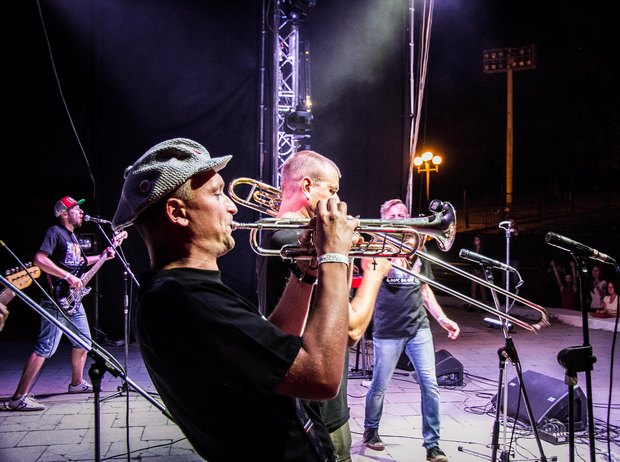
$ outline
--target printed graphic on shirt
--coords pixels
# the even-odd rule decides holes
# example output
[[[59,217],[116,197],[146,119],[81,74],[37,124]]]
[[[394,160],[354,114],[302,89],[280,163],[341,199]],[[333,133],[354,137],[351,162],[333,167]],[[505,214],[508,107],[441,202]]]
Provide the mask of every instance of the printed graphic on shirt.
[[[386,278],[386,283],[392,286],[409,287],[414,287],[420,284],[419,280],[414,276],[406,272],[401,270],[399,267],[393,266],[390,270]]]
[[[69,267],[75,267],[80,266],[81,260],[81,256],[80,247],[78,243],[71,242],[67,242],[66,253],[64,264]]]

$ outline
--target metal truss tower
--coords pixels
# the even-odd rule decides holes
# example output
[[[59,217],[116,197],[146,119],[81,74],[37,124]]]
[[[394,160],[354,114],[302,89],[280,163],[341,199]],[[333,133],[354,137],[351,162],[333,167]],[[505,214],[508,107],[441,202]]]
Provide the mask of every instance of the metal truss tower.
[[[315,2],[292,0],[275,0],[273,26],[274,38],[272,84],[273,91],[272,114],[272,173],[271,184],[280,189],[280,176],[281,167],[287,158],[299,150],[310,148],[310,143],[312,119],[310,91],[310,53],[307,41],[301,41],[301,26],[306,18],[309,9]]]

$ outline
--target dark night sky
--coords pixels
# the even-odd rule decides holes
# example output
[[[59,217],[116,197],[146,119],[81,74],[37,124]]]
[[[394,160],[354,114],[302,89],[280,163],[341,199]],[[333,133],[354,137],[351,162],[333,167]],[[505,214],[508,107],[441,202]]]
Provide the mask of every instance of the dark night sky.
[[[490,2],[447,1],[436,3],[431,44],[426,115],[426,144],[438,145],[448,159],[445,176],[437,181],[437,188],[459,185],[486,193],[504,179],[506,112],[506,74],[486,74],[482,72],[482,51],[489,48],[516,47],[532,44],[536,46],[537,69],[514,73],[514,145],[515,195],[526,195],[538,187],[543,194],[553,193],[556,188],[567,188],[579,192],[619,187],[612,177],[617,177],[619,166],[619,128],[617,83],[620,77],[617,62],[619,44],[614,16],[604,3],[588,4],[573,2],[500,1]]]
[[[619,47],[613,15],[607,6],[585,6],[566,2],[452,0],[435,2],[430,45],[429,64],[417,152],[431,149],[446,158],[438,174],[432,174],[432,191],[439,197],[459,204],[465,190],[472,199],[497,201],[503,199],[505,184],[507,74],[486,74],[482,72],[483,49],[536,45],[536,69],[514,73],[514,200],[559,198],[561,193],[585,194],[594,191],[601,194],[618,189],[620,119],[618,115]],[[351,174],[364,179],[363,184],[395,183],[396,196],[406,188],[389,169],[391,164],[406,163],[406,139],[393,140],[406,132],[407,97],[401,93],[407,88],[406,49],[407,1],[358,2],[319,2],[310,14],[306,27],[312,53],[312,78],[315,119],[312,147],[334,158],[344,170],[342,187],[350,196],[364,193],[351,185]],[[374,211],[381,198],[360,198],[358,205],[365,214]],[[419,197],[420,175],[414,174],[414,198]],[[420,20],[416,21],[416,53],[419,57]],[[418,19],[423,9],[422,2],[414,2]],[[367,126],[383,126],[384,130],[368,131]]]

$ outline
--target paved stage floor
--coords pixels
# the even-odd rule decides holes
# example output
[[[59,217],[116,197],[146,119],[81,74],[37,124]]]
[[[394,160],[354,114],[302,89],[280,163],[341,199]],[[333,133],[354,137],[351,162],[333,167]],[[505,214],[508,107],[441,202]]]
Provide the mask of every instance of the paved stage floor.
[[[63,461],[86,461],[95,459],[95,442],[98,436],[101,460],[128,460],[128,451],[132,460],[167,461],[189,461],[200,460],[178,429],[163,413],[135,343],[128,346],[127,375],[140,391],[124,392],[122,381],[108,373],[102,380],[101,403],[96,407],[93,395],[68,395],[67,390],[70,371],[68,343],[64,339],[57,354],[47,362],[32,391],[47,408],[44,412],[0,412],[0,461],[48,462]],[[485,312],[467,312],[458,300],[448,297],[439,297],[447,314],[461,325],[461,337],[450,341],[436,323],[432,322],[436,351],[444,350],[443,357],[449,363],[463,366],[463,385],[441,387],[441,446],[452,462],[469,462],[491,460],[495,412],[492,402],[498,389],[499,363],[498,351],[508,344],[501,331],[484,323]],[[361,442],[364,414],[364,402],[372,360],[372,346],[368,340],[365,347],[351,349],[351,370],[348,388],[353,438],[353,462],[414,462],[426,460],[421,438],[420,395],[414,372],[400,369],[393,378],[385,402],[380,434],[387,446],[385,451],[377,452],[364,447]],[[564,369],[557,361],[558,352],[568,347],[582,346],[584,342],[579,313],[550,309],[552,324],[537,335],[517,327],[510,334],[525,378],[526,392],[530,402],[564,400],[564,409],[568,403]],[[607,461],[609,452],[617,461],[620,453],[620,371],[611,368],[615,321],[598,319],[589,324],[589,339],[596,361],[591,372],[596,461]],[[540,460],[541,452],[550,461],[569,462],[571,453],[567,433],[554,421],[543,422],[555,444],[541,438],[539,446],[529,426],[511,419],[505,423],[501,420],[499,429],[497,461],[509,450],[511,461]],[[0,398],[3,402],[13,393],[25,360],[32,348],[32,343],[18,340],[3,340],[0,332]],[[587,431],[576,431],[573,456],[576,461],[590,461],[590,445]],[[125,346],[104,346],[121,364],[125,364]],[[506,361],[505,372],[510,389],[515,384],[516,366]],[[587,396],[586,373],[579,372],[578,387]],[[527,316],[536,312],[517,307],[514,312]],[[534,415],[545,413],[541,404],[534,404]],[[99,409],[100,423],[98,433],[95,424],[95,409]],[[542,378],[536,385],[528,385],[527,377]],[[610,402],[610,376],[615,378]],[[610,453],[607,447],[608,423],[610,429]],[[196,358],[204,363],[203,367],[208,367],[208,358]],[[200,389],[197,383],[196,399],[200,399]],[[619,364],[617,352],[614,366]],[[238,439],[243,445],[243,434]]]

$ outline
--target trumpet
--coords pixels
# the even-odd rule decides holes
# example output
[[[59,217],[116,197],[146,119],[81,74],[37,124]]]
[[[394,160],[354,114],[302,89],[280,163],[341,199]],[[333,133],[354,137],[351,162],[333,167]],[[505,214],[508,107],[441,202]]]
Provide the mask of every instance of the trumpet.
[[[447,251],[452,247],[456,234],[456,212],[451,203],[433,200],[428,209],[434,213],[430,216],[391,220],[375,219],[361,219],[357,232],[373,236],[377,233],[402,235],[407,237],[411,245],[406,250],[394,241],[376,240],[372,242],[364,242],[352,247],[350,257],[403,258],[411,257],[415,253],[422,234],[435,239],[439,248],[443,251]],[[233,230],[243,229],[250,230],[250,241],[253,249],[257,254],[265,256],[280,256],[284,258],[312,258],[314,249],[311,245],[288,246],[280,251],[262,248],[259,243],[259,231],[285,229],[310,230],[309,219],[290,219],[266,218],[253,223],[243,223],[233,222]],[[229,185],[228,192],[232,200],[241,205],[269,216],[276,217],[281,203],[281,193],[279,189],[265,183],[246,177],[234,179]],[[236,193],[241,188],[249,189],[244,193]]]
[[[435,210],[434,216],[392,220],[372,219],[360,219],[356,232],[370,236],[370,240],[365,239],[353,245],[348,255],[352,258],[357,257],[390,258],[411,258],[416,253],[424,235],[436,239],[439,248],[445,251],[449,250],[454,242],[456,225],[456,216],[453,206],[449,203],[436,200],[431,203],[430,209]],[[232,222],[233,230],[245,229],[250,231],[250,244],[255,253],[262,256],[279,256],[286,259],[313,259],[316,255],[314,247],[311,243],[288,244],[279,249],[269,249],[260,246],[260,232],[270,230],[302,230],[313,229],[308,218],[265,218],[253,223]],[[378,235],[395,235],[401,238],[388,240]],[[409,245],[404,245],[405,239]]]
[[[435,239],[440,249],[445,252],[452,247],[456,233],[456,213],[451,203],[433,200],[429,206],[432,216],[393,220],[373,219],[360,219],[357,232],[368,235],[372,239],[353,245],[349,253],[349,257],[376,258],[405,258],[410,259],[415,256],[442,267],[493,291],[509,298],[537,311],[541,316],[540,320],[531,324],[463,294],[421,274],[415,273],[411,269],[399,267],[399,269],[444,292],[523,328],[536,333],[549,324],[548,312],[541,306],[445,262],[421,250],[420,245],[428,237]],[[250,244],[254,252],[263,256],[279,256],[286,259],[312,259],[317,255],[312,243],[284,245],[281,249],[271,249],[260,247],[260,231],[275,230],[313,230],[310,220],[305,218],[265,218],[253,223],[232,223],[233,230],[250,229]],[[229,184],[229,195],[234,201],[256,211],[276,217],[281,201],[281,194],[278,189],[264,183],[247,178],[239,178]],[[241,185],[249,186],[250,190],[243,199],[233,190]]]

